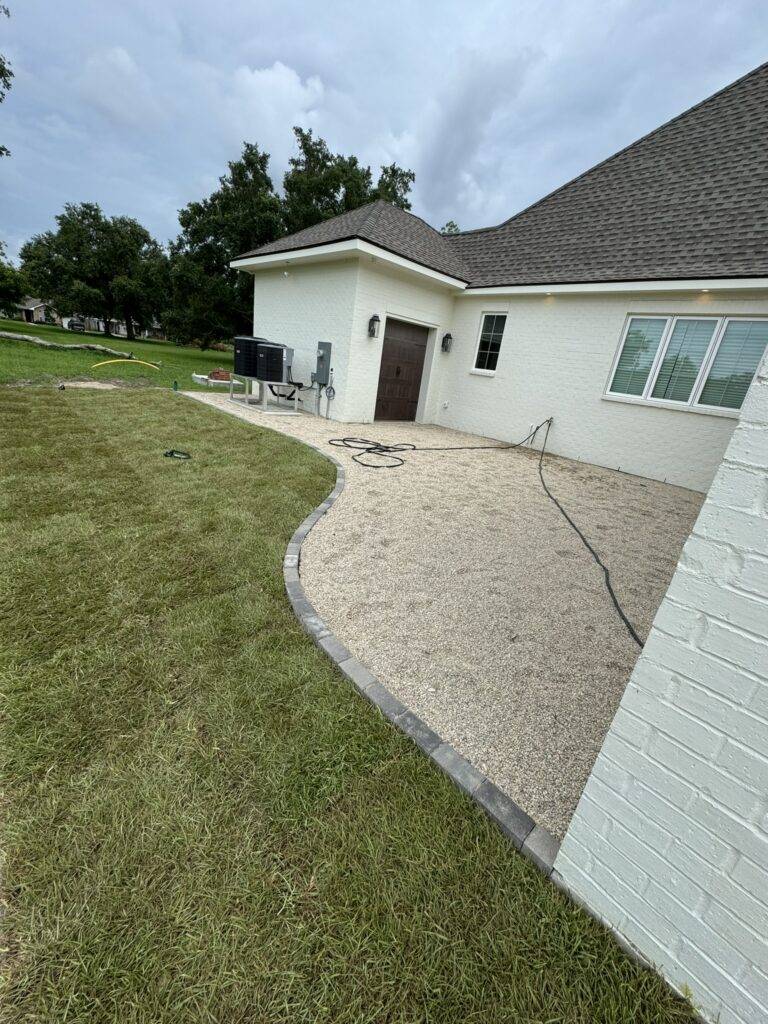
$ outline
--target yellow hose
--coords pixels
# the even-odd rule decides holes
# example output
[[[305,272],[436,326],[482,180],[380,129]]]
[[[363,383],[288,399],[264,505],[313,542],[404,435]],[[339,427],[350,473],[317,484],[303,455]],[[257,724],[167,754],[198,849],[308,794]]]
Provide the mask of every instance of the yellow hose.
[[[136,364],[144,365],[154,369],[159,370],[159,367],[153,364],[141,360],[120,358],[103,361],[95,364],[90,368],[95,368],[114,363],[119,363],[126,362]]]

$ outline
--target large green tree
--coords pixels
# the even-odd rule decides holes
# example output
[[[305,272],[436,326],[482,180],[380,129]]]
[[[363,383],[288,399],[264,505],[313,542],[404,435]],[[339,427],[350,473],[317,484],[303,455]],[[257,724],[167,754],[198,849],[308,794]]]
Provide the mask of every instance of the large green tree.
[[[315,138],[310,130],[294,128],[298,149],[284,177],[282,196],[275,189],[268,170],[269,156],[252,143],[245,143],[240,159],[228,163],[228,173],[220,178],[218,187],[208,198],[188,204],[179,214],[181,232],[170,248],[171,303],[163,319],[168,335],[178,342],[205,344],[252,330],[252,282],[250,276],[230,269],[229,263],[236,255],[379,198],[409,209],[408,194],[415,178],[413,172],[393,164],[382,167],[375,185],[370,168],[360,164],[357,158],[332,153],[323,139]]]
[[[291,233],[313,225],[321,221],[355,209],[374,200],[383,199],[406,210],[410,208],[408,194],[415,179],[414,172],[399,168],[395,163],[383,167],[375,186],[370,166],[361,165],[356,157],[332,153],[324,140],[314,137],[312,131],[294,127],[299,152],[291,160],[283,181],[283,221],[286,232]]]
[[[241,158],[228,163],[228,173],[219,179],[219,187],[207,198],[189,204],[179,212],[181,233],[172,244],[170,265],[171,301],[163,321],[170,337],[181,343],[198,342],[203,345],[251,329],[252,285],[248,276],[231,269],[228,264],[234,256],[273,240],[283,232],[281,204],[268,173],[269,157],[253,144],[245,142]]]
[[[125,321],[129,338],[134,337],[134,327],[148,327],[166,305],[167,258],[161,247],[137,221],[128,217],[106,217],[96,203],[66,204],[63,214],[57,215],[57,229],[34,236],[21,249],[22,271],[30,286],[63,315],[79,314],[101,318],[105,323],[106,334],[110,333],[110,321],[120,319]]]

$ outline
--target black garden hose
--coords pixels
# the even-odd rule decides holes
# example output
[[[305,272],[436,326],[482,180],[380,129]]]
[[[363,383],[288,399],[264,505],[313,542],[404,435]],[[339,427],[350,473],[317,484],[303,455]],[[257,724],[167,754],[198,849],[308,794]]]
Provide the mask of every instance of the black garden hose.
[[[483,450],[490,451],[502,451],[514,449],[534,439],[540,429],[545,428],[544,438],[538,460],[538,474],[545,493],[577,535],[603,573],[605,585],[616,612],[634,641],[642,649],[643,642],[622,607],[613,589],[609,570],[597,552],[549,488],[544,478],[543,463],[549,432],[553,421],[552,416],[536,426],[532,432],[520,441],[507,445],[484,445],[433,447],[419,447],[407,442],[391,445],[359,437],[330,438],[329,444],[336,447],[343,447],[354,451],[353,461],[367,468],[398,468],[406,462],[401,453],[429,451],[437,452]],[[375,462],[366,461],[366,457],[386,461]]]

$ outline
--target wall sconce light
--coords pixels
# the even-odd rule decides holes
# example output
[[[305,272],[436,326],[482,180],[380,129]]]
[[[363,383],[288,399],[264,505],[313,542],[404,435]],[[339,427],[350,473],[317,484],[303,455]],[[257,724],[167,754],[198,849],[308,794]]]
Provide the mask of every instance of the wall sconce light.
[[[452,347],[453,339],[451,333],[447,333],[443,336],[441,344],[441,348],[443,352],[450,352]]]
[[[377,313],[370,317],[368,324],[368,335],[370,338],[374,338],[378,337],[380,322],[380,318]]]

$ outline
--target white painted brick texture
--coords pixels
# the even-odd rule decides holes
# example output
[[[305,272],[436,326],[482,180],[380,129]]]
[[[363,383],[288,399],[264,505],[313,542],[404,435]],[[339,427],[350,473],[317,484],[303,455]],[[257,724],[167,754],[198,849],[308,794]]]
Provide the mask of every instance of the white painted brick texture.
[[[555,416],[548,446],[556,454],[705,491],[711,483],[737,421],[731,418],[603,400],[603,393],[626,318],[629,314],[768,314],[766,294],[718,296],[702,295],[653,296],[648,294],[490,297],[469,296],[367,257],[263,270],[254,275],[254,332],[294,347],[296,379],[310,379],[318,339],[332,342],[336,393],[330,416],[346,422],[371,422],[374,417],[383,335],[369,340],[366,326],[371,315],[399,318],[425,325],[430,331],[417,419],[495,438],[512,441],[526,435],[531,424]],[[747,516],[765,500],[765,481],[759,472],[761,424],[768,423],[768,403],[761,398],[749,431],[744,432],[741,461],[719,483],[724,500]],[[491,377],[472,374],[482,314],[489,311],[508,313],[496,375]],[[440,338],[449,330],[454,338],[450,354],[440,352]],[[714,521],[704,535],[719,528]]]
[[[554,416],[549,442],[552,451],[563,456],[704,491],[709,487],[734,429],[735,419],[602,399],[626,317],[631,314],[767,315],[768,301],[764,295],[740,296],[575,295],[456,298],[453,330],[454,350],[442,363],[437,423],[510,441],[527,435],[530,424]],[[482,312],[507,312],[507,321],[495,377],[472,374]],[[758,500],[751,487],[759,488],[750,435],[745,435],[740,469],[730,483],[744,501]],[[754,412],[768,422],[768,405]],[[740,474],[752,475],[748,487],[745,479],[735,480]],[[755,458],[760,459],[758,441]]]
[[[705,1018],[725,1024],[764,1024],[768,1019],[768,354],[748,395],[742,414],[640,657],[556,860],[555,870],[571,892],[657,966],[678,989],[688,991]]]

